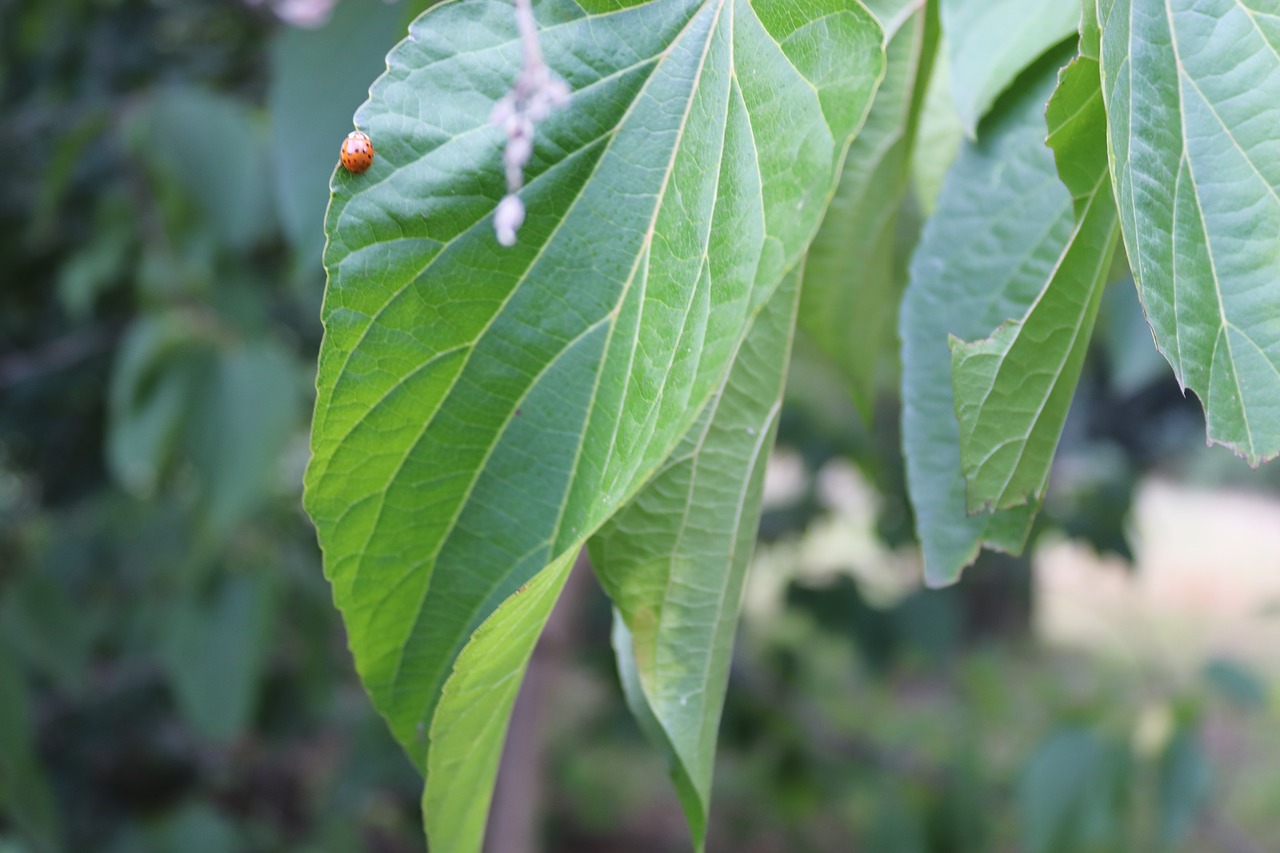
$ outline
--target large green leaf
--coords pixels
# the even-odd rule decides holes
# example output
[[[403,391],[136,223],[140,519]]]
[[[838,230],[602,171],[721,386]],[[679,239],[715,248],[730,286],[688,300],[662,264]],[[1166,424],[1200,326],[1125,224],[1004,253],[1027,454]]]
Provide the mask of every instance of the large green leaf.
[[[1105,145],[1105,122],[1097,59],[1080,56],[1061,73],[1059,85],[1047,106],[1048,143],[1054,150],[1059,174],[1073,198],[1076,224],[1043,289],[1024,318],[1004,324],[987,339],[966,344],[952,338],[952,375],[969,512],[1006,508],[1042,499],[1054,454],[1081,371],[1120,232],[1111,191]]]
[[[491,110],[520,72],[521,49],[511,5],[500,0],[464,0],[438,7],[417,20],[355,118],[373,138],[379,157],[364,175],[335,172],[325,261],[330,276],[306,496],[361,678],[398,739],[431,777],[442,756],[495,755],[512,686],[486,677],[498,663],[463,648],[482,623],[485,637],[501,636],[520,607],[497,608],[526,583],[544,580],[655,473],[721,383],[751,319],[799,259],[829,200],[848,141],[864,116],[883,68],[882,32],[872,16],[854,0],[820,0],[799,13],[784,0],[660,0],[593,15],[567,0],[547,0],[536,7],[546,61],[575,91],[569,107],[540,125],[522,196],[529,211],[515,248],[498,247],[491,215],[505,192],[501,131],[488,123]],[[455,802],[487,800],[493,774],[476,768],[456,778],[428,778],[427,804],[443,784]],[[483,730],[444,724],[446,681],[468,686],[469,718],[503,720]],[[433,842],[433,850],[473,850],[479,830],[469,826]],[[502,651],[517,676],[541,623]]]
[[[893,332],[903,276],[895,264],[895,228],[909,176],[914,138],[937,43],[936,5],[915,0],[880,0],[867,4],[886,30],[886,72],[864,125],[850,149],[836,193],[807,256],[799,325],[838,366],[862,415],[869,419],[876,389],[877,374]]]
[[[1071,197],[1059,180],[1051,152],[1044,144],[1044,108],[1066,54],[1055,53],[1040,62],[1001,100],[982,127],[977,143],[966,142],[942,189],[935,214],[927,224],[913,258],[900,321],[903,350],[903,438],[909,489],[924,555],[926,578],[932,585],[953,582],[984,544],[1003,550],[1020,551],[1034,510],[1029,506],[991,514],[968,515],[952,383],[948,334],[969,340],[986,334],[1005,320],[1023,316],[1050,277],[1075,224]]]
[[[1027,67],[1051,48],[1075,32],[1080,18],[1080,0],[940,0],[942,24],[951,64],[950,83],[955,105],[968,136],[973,137],[981,120],[997,99]]]
[[[624,625],[615,633],[620,672],[634,672],[634,679],[623,677],[629,703],[642,721],[652,716],[660,728],[657,741],[668,755],[674,780],[698,848],[705,834],[717,734],[744,585],[757,531],[765,466],[776,431],[797,306],[799,271],[786,278],[753,324],[724,383],[653,480],[590,541],[591,560]]]
[[[1194,391],[1206,409],[1208,440],[1224,444],[1256,465],[1280,453],[1280,180],[1280,9],[1273,0],[1169,0],[1161,3],[1126,0],[1099,0],[1103,91],[1107,108],[1111,166],[1125,241],[1138,290],[1158,347],[1170,362],[1181,385]]]

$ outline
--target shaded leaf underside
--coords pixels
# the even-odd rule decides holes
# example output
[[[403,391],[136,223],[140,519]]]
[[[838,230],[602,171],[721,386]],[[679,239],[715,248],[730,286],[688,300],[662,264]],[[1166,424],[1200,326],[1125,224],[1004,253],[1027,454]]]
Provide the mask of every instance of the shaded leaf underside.
[[[996,106],[981,128],[977,143],[965,143],[944,184],[935,213],[926,226],[913,258],[899,326],[903,344],[903,440],[909,488],[924,556],[926,580],[935,585],[953,582],[984,545],[1006,551],[1020,551],[1035,509],[1030,505],[993,513],[968,514],[947,336],[969,340],[980,338],[1006,320],[1023,316],[1047,282],[1070,236],[1074,220],[1071,196],[1059,180],[1051,151],[1045,146],[1044,108],[1066,55],[1056,51],[1032,68]]]
[[[1105,121],[1096,59],[1079,57],[1061,73],[1059,84],[1047,107],[1048,143],[1054,150],[1058,172],[1073,197],[1076,223],[1039,296],[1024,316],[1001,326],[990,338],[968,344],[952,341],[952,371],[968,512],[982,512],[1020,505],[1043,498],[1054,454],[1083,365],[1120,230],[1110,185],[1105,145]]]

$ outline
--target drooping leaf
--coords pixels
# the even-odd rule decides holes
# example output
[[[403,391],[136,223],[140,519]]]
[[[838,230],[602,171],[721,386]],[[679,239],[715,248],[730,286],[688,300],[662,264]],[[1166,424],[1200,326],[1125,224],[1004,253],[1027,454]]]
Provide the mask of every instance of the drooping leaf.
[[[429,776],[425,802],[433,851],[474,850],[480,827],[445,828],[439,802],[486,804],[508,707],[543,614],[520,616],[534,626],[501,652],[510,682],[489,679],[500,663],[482,655],[480,637],[501,637],[525,605],[498,610],[524,583],[544,581],[654,473],[720,386],[753,314],[770,298],[817,228],[849,140],[866,111],[883,68],[880,27],[858,2],[823,0],[798,12],[782,0],[660,0],[592,14],[565,0],[536,5],[545,60],[575,91],[569,106],[539,125],[522,195],[528,213],[515,248],[499,248],[491,217],[505,190],[501,133],[488,116],[520,72],[521,46],[510,4],[496,0],[467,0],[437,7],[416,21],[355,119],[373,138],[379,156],[366,174],[335,173],[327,226],[325,327],[306,496],[361,678],[398,739]],[[491,721],[483,730],[449,722],[458,710],[447,683],[468,691],[468,719]],[[438,778],[435,768],[471,752],[487,757],[453,778]]]
[[[145,496],[153,493],[172,456],[181,433],[186,411],[200,382],[203,367],[198,340],[191,330],[176,314],[165,314],[137,321],[126,336],[111,380],[106,451],[107,464],[119,484],[132,493]]]
[[[296,427],[301,404],[300,381],[294,359],[278,344],[268,340],[221,343],[205,326],[177,311],[138,320],[130,331],[112,380],[107,455],[113,474],[122,485],[136,494],[151,495],[174,456],[181,454],[192,463],[200,479],[202,520],[209,536],[220,541],[230,528],[253,510],[264,495],[280,451]]]
[[[590,542],[591,561],[625,626],[614,630],[627,699],[640,720],[654,719],[659,727],[657,743],[665,751],[697,847],[705,836],[717,734],[744,585],[758,525],[764,472],[776,430],[796,313],[799,271],[788,275],[752,325],[723,384],[658,473]]]
[[[1100,0],[1102,86],[1107,108],[1111,166],[1124,236],[1138,291],[1157,344],[1183,387],[1192,389],[1205,407],[1209,442],[1224,444],[1256,466],[1280,453],[1280,199],[1280,22],[1274,2],[1251,0],[1171,0],[1165,3]]]
[[[966,142],[943,187],[936,212],[926,226],[913,258],[900,321],[903,348],[903,438],[909,489],[924,557],[926,580],[936,586],[954,581],[983,545],[1007,551],[1020,551],[1035,509],[1030,506],[989,514],[968,515],[952,384],[948,335],[975,339],[1008,319],[1022,316],[1048,280],[1073,228],[1072,200],[1057,175],[1052,154],[1044,144],[1044,108],[1066,55],[1056,52],[1038,63],[993,109],[976,143]]]
[[[1073,199],[1076,223],[1040,294],[1024,317],[1004,324],[989,337],[969,344],[952,339],[952,379],[960,430],[961,459],[966,481],[966,502],[969,513],[1020,505],[1043,497],[1055,451],[1084,362],[1119,233],[1105,150],[1105,121],[1096,59],[1079,57],[1061,73],[1058,87],[1047,105],[1048,143],[1055,153],[1058,171]]]
[[[895,227],[909,175],[916,129],[933,61],[938,31],[935,5],[914,0],[881,0],[867,4],[886,30],[886,72],[866,120],[849,151],[837,190],[807,257],[800,313],[800,326],[841,371],[861,415],[869,419],[876,389],[878,370],[892,337],[903,277],[895,264]]]
[[[1079,0],[940,0],[942,25],[951,64],[950,83],[955,105],[968,137],[973,138],[980,122],[997,99],[1021,73],[1049,50],[1076,32],[1080,16]]]

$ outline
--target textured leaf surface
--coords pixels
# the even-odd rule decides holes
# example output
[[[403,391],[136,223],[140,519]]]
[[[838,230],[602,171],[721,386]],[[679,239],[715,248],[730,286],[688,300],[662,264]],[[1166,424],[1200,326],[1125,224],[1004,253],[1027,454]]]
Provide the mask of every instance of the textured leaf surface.
[[[501,250],[493,235],[492,214],[504,192],[500,133],[487,119],[520,70],[521,48],[509,2],[466,0],[438,7],[417,20],[355,118],[377,146],[377,160],[362,176],[336,171],[327,225],[325,326],[306,497],[359,672],[374,701],[419,766],[430,769],[476,750],[476,768],[455,778],[428,780],[427,805],[437,793],[465,803],[485,801],[513,684],[489,677],[480,652],[458,656],[476,630],[522,585],[551,573],[656,471],[722,382],[749,323],[811,239],[835,184],[839,164],[883,70],[882,32],[873,17],[853,0],[821,0],[798,12],[782,0],[660,0],[592,15],[566,0],[548,0],[536,7],[546,61],[575,91],[569,106],[540,126],[523,196],[529,212],[516,247]],[[455,704],[439,705],[446,679],[471,698],[467,717],[496,721],[482,730],[441,722]],[[432,840],[432,850],[474,850],[479,830],[469,825]],[[509,617],[502,610],[483,636],[500,636]],[[516,676],[525,648],[503,648]],[[428,825],[442,833],[442,811]],[[530,647],[537,630],[518,635]]]
[[[765,466],[776,431],[797,306],[799,272],[789,274],[753,324],[724,383],[671,456],[635,499],[619,512],[590,543],[592,563],[625,626],[614,635],[629,702],[639,719],[654,718],[661,732],[651,734],[668,755],[674,780],[695,840],[700,847],[705,834],[717,734],[744,585],[758,525]]]
[[[986,334],[1006,320],[1023,316],[1049,277],[1070,236],[1074,220],[1071,197],[1057,176],[1052,152],[1044,145],[1044,108],[1065,55],[1054,55],[1037,64],[994,109],[975,144],[966,142],[944,185],[936,212],[927,225],[913,258],[899,326],[903,345],[903,442],[907,463],[908,484],[924,555],[926,579],[936,585],[954,581],[983,545],[1010,551],[1020,550],[1030,524],[1033,506],[968,516],[952,384],[948,334],[969,340]]]
[[[868,117],[850,149],[836,193],[806,259],[800,316],[801,328],[839,368],[863,417],[869,417],[876,388],[877,372],[892,336],[904,277],[895,264],[895,229],[909,175],[914,138],[937,43],[936,5],[917,0],[880,0],[867,4],[886,30],[886,75],[878,89]]]
[[[1096,59],[1079,57],[1061,73],[1059,85],[1047,107],[1048,143],[1054,150],[1059,174],[1074,200],[1076,224],[1040,295],[1023,318],[1005,324],[987,339],[968,344],[952,339],[952,375],[969,512],[1007,508],[1043,498],[1053,457],[1084,362],[1120,230],[1110,185],[1105,145],[1105,120]]]
[[[572,568],[576,554],[568,551],[513,595],[477,630],[458,658],[453,676],[447,682],[430,730],[434,748],[429,756],[422,802],[423,815],[432,850],[479,850],[510,716],[525,671],[537,641]]]
[[[955,105],[967,133],[972,139],[981,120],[998,98],[1024,70],[1051,48],[1076,32],[1081,10],[1079,0],[940,0],[942,24],[951,64],[950,83]]]
[[[1100,0],[1102,78],[1108,116],[1111,163],[1124,237],[1139,294],[1157,342],[1183,387],[1193,389],[1206,410],[1208,440],[1226,445],[1255,465],[1280,453],[1280,134],[1280,9],[1273,0],[1170,0],[1160,3],[1125,0]]]

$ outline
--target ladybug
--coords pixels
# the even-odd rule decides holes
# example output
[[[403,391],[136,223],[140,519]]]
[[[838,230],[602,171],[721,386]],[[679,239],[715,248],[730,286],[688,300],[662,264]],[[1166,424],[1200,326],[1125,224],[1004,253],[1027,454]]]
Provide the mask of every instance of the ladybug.
[[[357,130],[351,132],[344,140],[341,147],[340,156],[342,164],[348,171],[358,174],[366,171],[372,164],[374,157],[374,148],[370,137],[363,132]]]

